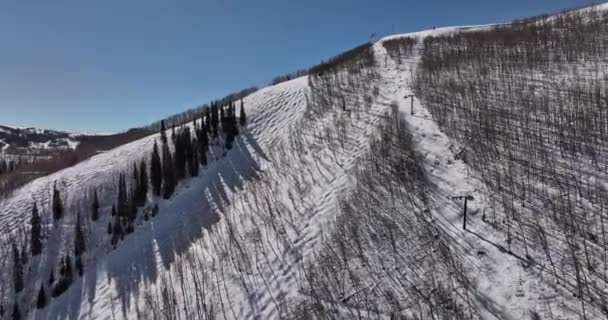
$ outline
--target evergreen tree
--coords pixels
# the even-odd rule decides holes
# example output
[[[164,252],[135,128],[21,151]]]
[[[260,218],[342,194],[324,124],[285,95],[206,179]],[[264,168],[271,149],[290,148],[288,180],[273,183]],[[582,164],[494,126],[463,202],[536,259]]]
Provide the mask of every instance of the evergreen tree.
[[[68,253],[65,258],[64,265],[64,269],[63,278],[67,280],[70,284],[73,278],[72,260],[70,254]]]
[[[231,129],[233,135],[236,136],[239,134],[239,124],[237,120],[236,113],[236,103],[231,104],[229,121]]]
[[[238,126],[236,120],[234,103],[231,103],[228,108],[227,113],[224,124],[225,128],[224,130],[226,137],[225,146],[229,151],[232,147],[235,138],[238,134]]]
[[[52,290],[51,294],[53,297],[57,297],[67,290],[71,284],[73,279],[72,262],[69,252],[61,262],[60,271],[61,276]]]
[[[58,190],[56,182],[55,181],[53,188],[53,193],[52,197],[53,201],[52,205],[53,211],[53,218],[54,220],[58,220],[62,218],[63,214],[63,206],[60,191]]]
[[[38,209],[36,203],[34,203],[32,211],[32,217],[30,222],[31,224],[31,237],[30,248],[32,256],[35,256],[41,253],[42,249],[42,241],[41,236],[42,238],[41,232],[42,234],[41,218],[38,212]]]
[[[217,138],[218,134],[219,119],[218,108],[216,103],[214,103],[211,108],[210,113],[211,111],[210,117],[211,115],[211,130],[213,138]]]
[[[194,138],[191,142],[192,153],[191,158],[189,170],[190,176],[195,177],[199,175],[199,167],[200,163],[199,156],[200,153],[199,148],[199,144],[196,138]]]
[[[44,288],[45,287],[41,284],[36,304],[37,308],[40,309],[44,308],[46,305],[46,294]]]
[[[122,220],[128,216],[129,208],[127,196],[126,183],[124,174],[120,172],[119,177],[118,187],[117,210],[117,214]]]
[[[226,120],[225,109],[223,105],[219,107],[219,118],[221,126],[221,129],[224,134],[226,133],[227,126],[226,125]]]
[[[160,196],[163,179],[162,166],[156,142],[155,141],[151,159],[150,175],[153,193],[157,196]]]
[[[12,315],[12,319],[15,320],[19,320],[21,319],[21,315],[17,300],[16,302],[15,300]]]
[[[91,207],[91,213],[92,211],[91,218],[93,221],[97,221],[99,218],[99,203],[96,189],[94,189],[93,200]]]
[[[185,177],[186,159],[184,139],[184,132],[182,131],[176,139],[175,142],[175,151],[173,161],[174,161],[175,173],[176,180],[179,181]]]
[[[211,135],[212,134],[211,115],[210,108],[211,108],[210,106],[205,109],[204,120],[204,124],[203,124],[207,131],[207,135]]]
[[[182,138],[182,142],[184,150],[185,161],[185,165],[190,176],[193,176],[193,162],[198,166],[198,159],[194,162],[194,153],[192,139],[192,135],[189,127],[185,127],[183,131]]]
[[[13,258],[13,282],[14,288],[16,293],[18,293],[22,290],[24,286],[23,271],[23,264],[19,250],[16,243],[13,240],[12,244]]]
[[[139,206],[141,206],[145,205],[147,197],[148,191],[148,179],[147,168],[145,160],[142,158],[139,168],[139,180],[140,184],[138,189],[139,189],[138,197],[139,199]]]
[[[82,258],[80,256],[76,256],[75,259],[75,264],[76,270],[77,270],[80,277],[82,277],[84,271],[84,267],[82,262]]]
[[[176,127],[175,122],[172,122],[171,135],[172,141],[175,145],[176,135],[176,130],[175,132]]]
[[[117,213],[115,205],[112,205],[111,210],[111,215],[112,217],[116,216]]]
[[[161,139],[162,143],[165,144],[167,143],[166,131],[165,124],[164,120],[161,120],[161,127],[160,131]]]
[[[28,248],[27,243],[24,242],[20,252],[21,252],[21,262],[22,266],[23,266],[27,265],[29,257],[28,252]]]
[[[111,242],[115,246],[119,239],[123,237],[123,231],[122,227],[121,218],[117,215],[114,219]]]
[[[201,130],[199,131],[197,135],[199,144],[199,160],[200,164],[204,166],[207,165],[207,152],[209,143],[208,136],[208,130],[206,124],[203,123],[202,126]]]
[[[135,202],[138,202],[139,198],[139,189],[141,185],[139,178],[140,177],[136,162],[133,163],[132,178],[133,180],[131,186],[131,191],[134,196]]]
[[[55,281],[54,271],[52,267],[51,268],[50,273],[48,281],[49,286],[51,286]]]
[[[74,244],[74,253],[76,257],[78,257],[86,251],[86,247],[84,235],[80,218],[80,213],[78,213],[77,218],[75,233]]]
[[[112,234],[112,223],[110,220],[108,223],[107,232],[108,234]]]
[[[165,144],[163,147],[163,158],[162,162],[163,166],[163,196],[165,199],[169,199],[175,191],[176,181],[174,170],[173,158],[170,151],[168,146]]]
[[[240,123],[241,126],[245,126],[247,122],[245,110],[244,103],[242,99],[241,100],[240,111],[240,115],[239,119]]]

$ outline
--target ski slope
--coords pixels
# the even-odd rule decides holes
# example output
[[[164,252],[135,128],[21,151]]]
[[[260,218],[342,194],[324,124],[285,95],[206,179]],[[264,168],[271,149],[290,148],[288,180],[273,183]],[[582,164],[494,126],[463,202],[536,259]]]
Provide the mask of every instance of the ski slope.
[[[457,147],[439,128],[423,105],[414,99],[414,115],[410,116],[410,101],[404,97],[412,93],[412,76],[421,56],[414,54],[406,64],[398,65],[388,57],[381,42],[396,37],[418,37],[420,47],[423,37],[483,29],[489,26],[446,27],[388,37],[373,45],[377,66],[368,87],[361,88],[351,82],[361,75],[340,75],[338,91],[347,104],[348,116],[341,112],[339,102],[325,112],[311,115],[309,102],[312,95],[308,77],[302,77],[257,91],[244,99],[249,121],[233,148],[225,154],[220,148],[212,148],[209,165],[201,170],[200,176],[182,181],[171,200],[148,197],[149,207],[158,203],[159,213],[148,221],[139,221],[135,231],[112,248],[106,230],[111,205],[116,199],[115,187],[118,171],[129,171],[134,163],[151,154],[153,143],[161,138],[156,134],[93,157],[75,166],[31,182],[13,196],[0,201],[0,232],[4,240],[18,235],[29,220],[33,201],[41,208],[46,231],[45,252],[31,261],[25,276],[27,286],[20,299],[22,309],[30,309],[29,319],[146,319],[163,310],[172,310],[181,318],[202,319],[211,314],[220,319],[278,319],[287,316],[290,302],[304,295],[299,289],[307,263],[311,263],[323,245],[331,236],[341,199],[347,196],[353,187],[353,175],[358,161],[369,152],[369,143],[391,104],[396,103],[410,129],[417,153],[436,192],[431,199],[430,210],[434,222],[449,239],[476,296],[470,297],[481,319],[518,319],[529,316],[529,311],[550,312],[566,319],[576,316],[576,301],[542,279],[542,273],[526,268],[518,257],[507,254],[492,230],[481,222],[481,216],[487,204],[487,189],[463,161],[453,159]],[[92,189],[97,189],[101,206],[101,219],[95,223],[86,218],[87,248],[84,274],[62,295],[40,310],[33,308],[38,288],[48,278],[50,265],[56,265],[72,241],[77,212],[87,216]],[[66,214],[59,224],[53,224],[49,214],[53,183],[59,184],[66,206]],[[462,231],[461,203],[450,197],[469,193],[475,198],[470,204],[469,231]],[[353,312],[347,305],[331,305],[346,318]],[[1,270],[11,270],[9,257],[0,261]],[[370,102],[362,113],[352,111],[366,101]],[[10,282],[10,272],[3,272],[1,284]],[[196,313],[199,305],[206,305],[207,314]],[[0,254],[10,256],[6,246]],[[379,313],[376,318],[390,318]]]

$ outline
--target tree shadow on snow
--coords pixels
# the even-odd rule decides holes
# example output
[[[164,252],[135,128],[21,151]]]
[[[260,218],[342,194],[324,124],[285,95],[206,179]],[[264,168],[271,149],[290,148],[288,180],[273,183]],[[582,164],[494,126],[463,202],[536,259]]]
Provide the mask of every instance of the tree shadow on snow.
[[[135,227],[135,232],[127,235],[117,244],[116,248],[99,257],[97,261],[89,261],[83,277],[76,277],[70,288],[46,308],[34,312],[33,319],[74,319],[93,316],[94,303],[102,303],[107,305],[102,307],[106,312],[127,317],[132,303],[131,298],[138,300],[147,286],[157,282],[161,270],[171,268],[177,257],[187,251],[195,241],[203,237],[205,229],[209,229],[220,220],[220,215],[230,203],[230,195],[242,189],[245,181],[255,177],[260,168],[258,159],[269,160],[249,130],[244,129],[236,139],[233,148],[223,156],[216,152],[208,158],[219,158],[200,169],[199,176],[181,181],[174,195],[169,200],[157,199],[159,213]],[[96,295],[110,294],[110,301],[95,302]]]
[[[124,316],[131,304],[130,297],[139,295],[138,289],[143,284],[157,283],[159,272],[156,268],[169,269],[178,256],[186,252],[194,242],[203,237],[205,229],[209,229],[220,220],[219,212],[223,212],[230,203],[229,195],[242,189],[245,181],[253,178],[260,169],[256,156],[265,158],[265,154],[252,136],[247,131],[235,140],[233,148],[222,158],[208,164],[207,168],[202,168],[198,177],[181,181],[176,193],[170,200],[159,200],[159,211],[157,215],[119,243],[117,249],[112,252],[107,266],[108,280],[114,282]]]

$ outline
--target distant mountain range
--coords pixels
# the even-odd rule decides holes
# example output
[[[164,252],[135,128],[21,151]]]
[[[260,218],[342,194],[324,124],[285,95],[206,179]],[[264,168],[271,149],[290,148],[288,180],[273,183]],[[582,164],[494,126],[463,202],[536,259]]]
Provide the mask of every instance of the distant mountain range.
[[[76,148],[85,135],[52,130],[27,127],[19,127],[0,125],[0,152],[7,154],[27,154],[35,150],[70,149]]]

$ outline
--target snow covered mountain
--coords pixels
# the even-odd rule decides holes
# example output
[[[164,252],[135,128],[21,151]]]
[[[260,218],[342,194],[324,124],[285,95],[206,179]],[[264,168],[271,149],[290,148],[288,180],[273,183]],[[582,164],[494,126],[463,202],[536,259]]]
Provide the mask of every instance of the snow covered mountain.
[[[28,153],[28,150],[45,149],[75,148],[79,140],[82,135],[52,130],[21,127],[15,127],[0,125],[0,149],[6,153]]]
[[[242,99],[246,117],[231,148],[225,148],[236,109],[221,105],[221,128],[227,135],[213,133],[220,123],[211,113],[176,129],[157,133],[94,156],[74,166],[30,182],[8,198],[0,198],[0,270],[0,314],[9,319],[15,312],[33,319],[533,319],[601,319],[607,316],[608,292],[604,212],[608,182],[603,149],[607,129],[604,96],[606,85],[605,62],[591,45],[582,59],[554,37],[569,37],[568,30],[603,28],[608,19],[605,5],[549,19],[557,24],[522,25],[449,27],[391,36],[356,48],[310,70],[309,75],[264,88]],[[184,173],[174,192],[166,196],[147,191],[142,205],[121,209],[124,188],[138,190],[141,166],[153,176],[154,150],[161,154],[163,164],[181,158],[182,135],[190,136],[206,159]],[[512,78],[508,89],[523,93],[526,98],[563,96],[577,104],[592,121],[583,127],[576,116],[557,107],[535,108],[489,85]],[[551,60],[513,66],[510,62],[550,55],[525,55],[528,42],[536,43],[527,48],[552,48]],[[32,255],[32,224],[41,226],[42,253]],[[568,85],[576,81],[578,92],[601,92],[577,101],[571,91],[550,91]],[[572,33],[598,37],[597,46],[607,47],[606,33]],[[530,166],[526,150],[534,150],[541,166]],[[595,139],[581,148],[567,142],[584,137]],[[585,155],[584,161],[572,161],[574,151]],[[65,290],[56,290],[65,279],[70,279]],[[564,120],[547,110],[562,110]],[[33,222],[34,206],[42,222]],[[564,77],[550,83],[557,71]],[[495,50],[504,36],[503,50]],[[486,52],[477,60],[477,48]],[[55,203],[63,204],[60,216]],[[133,228],[127,233],[116,226]],[[135,199],[136,190],[126,198]]]

